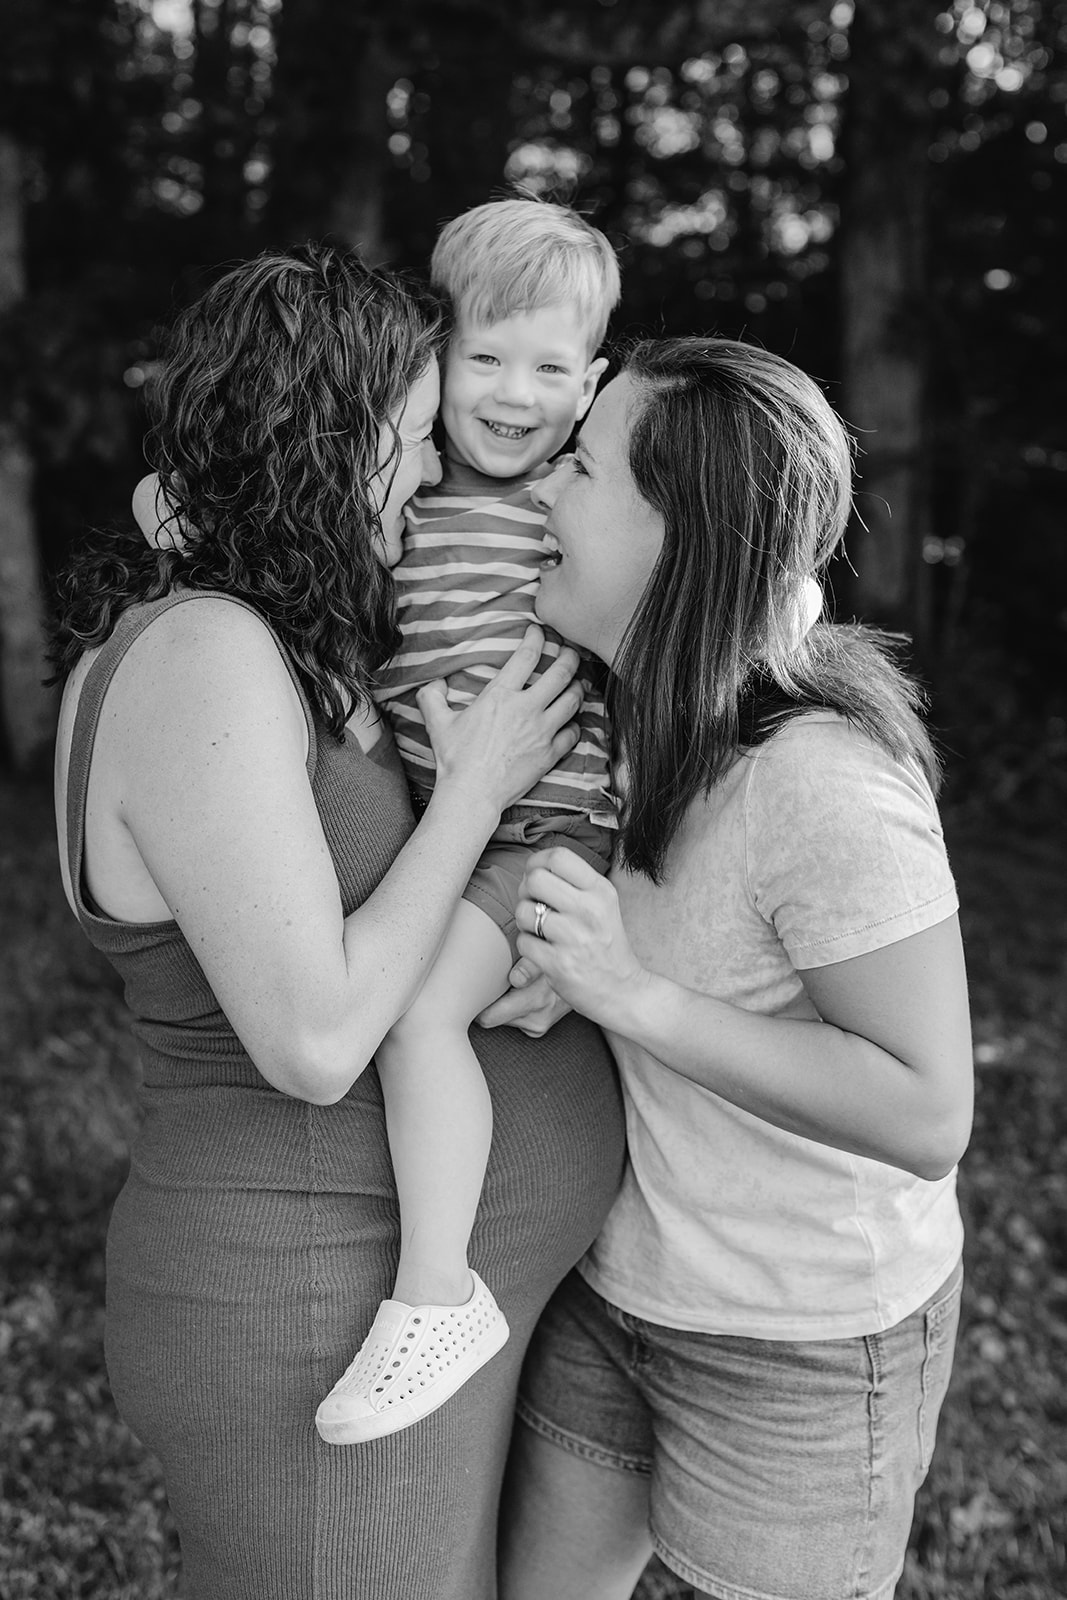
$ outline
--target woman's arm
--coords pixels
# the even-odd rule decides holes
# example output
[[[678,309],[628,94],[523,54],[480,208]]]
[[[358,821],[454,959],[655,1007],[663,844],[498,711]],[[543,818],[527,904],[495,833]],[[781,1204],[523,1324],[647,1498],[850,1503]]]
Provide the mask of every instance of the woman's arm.
[[[130,649],[108,691],[94,749],[89,804],[104,812],[89,839],[126,830],[148,873],[178,922],[235,1031],[263,1075],[281,1091],[326,1104],[346,1093],[396,1018],[408,1007],[433,959],[458,897],[503,807],[519,796],[572,746],[580,689],[568,686],[578,658],[569,651],[529,688],[523,688],[540,655],[541,631],[533,629],[500,675],[467,711],[452,713],[441,685],[427,687],[421,702],[439,759],[438,783],[423,820],[374,894],[346,919],[342,914],[337,881],[306,773],[306,727],[300,702],[270,633],[254,615],[223,600],[204,598],[166,612]],[[106,909],[109,889],[87,857],[89,888]]]
[[[972,1116],[972,1052],[962,945],[956,916],[876,951],[798,974],[822,1020],[817,1022],[770,1017],[746,1011],[651,972],[638,962],[623,927],[614,887],[570,852],[555,848],[530,859],[519,909],[520,927],[533,930],[535,900],[549,906],[542,940],[520,933],[519,952],[537,963],[557,992],[591,1019],[635,1042],[670,1068],[754,1115],[799,1135],[934,1179],[948,1173],[966,1148]]]

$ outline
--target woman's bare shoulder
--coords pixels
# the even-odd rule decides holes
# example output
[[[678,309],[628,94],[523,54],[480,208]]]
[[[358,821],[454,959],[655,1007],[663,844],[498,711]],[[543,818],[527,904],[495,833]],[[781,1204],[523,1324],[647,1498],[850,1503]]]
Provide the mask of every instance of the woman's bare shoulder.
[[[164,732],[171,738],[187,733],[194,743],[217,736],[219,729],[250,728],[277,720],[279,713],[306,745],[303,708],[275,636],[259,613],[221,594],[192,594],[157,615],[132,642],[114,672],[101,709],[101,731],[106,739],[109,730],[138,743]],[[70,686],[76,694],[81,687],[76,670]]]
[[[146,688],[148,679],[158,675],[163,690],[189,689],[198,683],[224,690],[224,684],[260,681],[264,689],[273,681],[290,683],[277,638],[259,612],[222,594],[190,594],[152,620],[130,647],[117,674],[132,671]]]
[[[157,652],[173,649],[204,648],[223,651],[236,647],[242,652],[249,648],[278,651],[278,642],[268,623],[258,611],[235,597],[213,592],[182,592],[175,603],[155,617],[139,636],[133,648],[145,645]]]

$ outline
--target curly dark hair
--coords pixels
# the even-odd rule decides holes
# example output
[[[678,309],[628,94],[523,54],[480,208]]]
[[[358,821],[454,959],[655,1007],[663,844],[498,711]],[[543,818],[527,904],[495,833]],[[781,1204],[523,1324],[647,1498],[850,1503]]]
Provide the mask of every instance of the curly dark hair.
[[[230,270],[177,318],[163,342],[161,371],[149,394],[153,424],[146,451],[183,538],[179,548],[159,551],[130,529],[95,534],[62,575],[51,656],[61,679],[84,651],[107,639],[120,613],[134,602],[155,600],[175,586],[226,592],[255,606],[286,646],[316,713],[335,735],[369,690],[375,669],[394,652],[397,640],[392,582],[375,549],[382,532],[370,482],[399,463],[400,443],[393,422],[413,384],[440,350],[441,313],[427,292],[386,270],[369,268],[351,251],[310,243],[293,251],[265,253]],[[381,431],[392,432],[392,446],[383,470],[379,466]]]

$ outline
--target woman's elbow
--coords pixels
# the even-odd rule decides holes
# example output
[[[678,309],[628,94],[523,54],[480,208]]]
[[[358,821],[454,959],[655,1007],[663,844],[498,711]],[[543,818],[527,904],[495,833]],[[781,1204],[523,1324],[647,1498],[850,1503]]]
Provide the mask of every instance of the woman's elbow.
[[[917,1177],[930,1182],[938,1181],[950,1175],[964,1155],[970,1140],[972,1118],[971,1107],[955,1108],[938,1119],[932,1118],[923,1130],[921,1141],[917,1140],[910,1153],[910,1158],[902,1164]]]
[[[304,1040],[291,1048],[272,1070],[263,1073],[275,1087],[288,1096],[318,1106],[328,1106],[336,1104],[345,1097],[368,1063],[370,1056],[353,1049],[350,1041],[344,1049],[324,1040]]]
[[[916,1177],[927,1182],[937,1182],[949,1176],[955,1169],[962,1151],[952,1156],[935,1154],[910,1162],[907,1169]]]
[[[292,1086],[284,1091],[293,1097],[316,1106],[331,1106],[340,1102],[348,1092],[355,1078],[340,1079],[332,1077],[316,1076],[304,1080],[301,1084]]]

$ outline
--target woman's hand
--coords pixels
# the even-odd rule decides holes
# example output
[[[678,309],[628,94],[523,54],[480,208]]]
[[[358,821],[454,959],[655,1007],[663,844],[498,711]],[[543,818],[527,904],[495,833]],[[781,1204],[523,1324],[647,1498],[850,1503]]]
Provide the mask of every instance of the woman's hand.
[[[489,802],[497,814],[520,798],[573,748],[579,736],[574,719],[582,704],[582,685],[573,681],[579,662],[577,652],[567,647],[540,677],[528,683],[542,653],[544,634],[538,626],[531,625],[509,661],[471,704],[458,712],[448,706],[445,683],[439,680],[422,687],[417,696],[437,762],[437,784],[464,789],[479,808]]]
[[[616,1026],[624,998],[632,1003],[634,993],[650,982],[650,973],[637,961],[622,923],[616,892],[608,880],[578,856],[562,846],[532,854],[522,883],[516,916],[520,930],[518,945],[521,957],[537,966],[557,995],[586,1016],[606,1027]],[[540,918],[540,936],[537,932],[539,905],[545,908]]]
[[[475,1018],[476,1022],[485,1029],[511,1025],[531,1038],[541,1038],[560,1020],[573,1009],[566,1001],[560,998],[535,963],[523,956],[509,974],[510,988]]]

